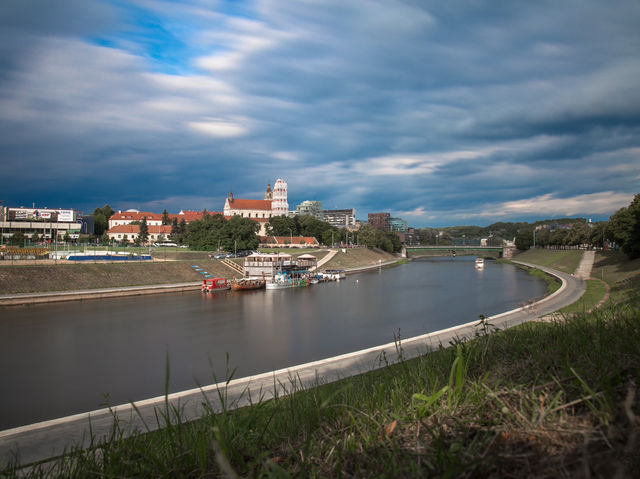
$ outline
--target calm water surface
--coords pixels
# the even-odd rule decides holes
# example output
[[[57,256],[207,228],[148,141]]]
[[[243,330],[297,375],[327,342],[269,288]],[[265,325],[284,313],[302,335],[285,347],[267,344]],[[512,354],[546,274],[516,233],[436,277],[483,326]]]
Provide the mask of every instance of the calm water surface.
[[[544,295],[546,286],[544,282],[510,265],[488,261],[483,271],[475,270],[473,257],[421,259],[398,267],[353,275],[338,283],[327,283],[302,289],[244,292],[225,292],[206,296],[199,292],[109,299],[0,309],[0,430],[44,420],[164,394],[167,357],[170,365],[170,391],[174,392],[227,379],[227,370],[233,370],[236,378],[286,367],[390,342],[399,334],[406,338],[477,320],[479,314],[492,315],[518,307],[523,301]]]

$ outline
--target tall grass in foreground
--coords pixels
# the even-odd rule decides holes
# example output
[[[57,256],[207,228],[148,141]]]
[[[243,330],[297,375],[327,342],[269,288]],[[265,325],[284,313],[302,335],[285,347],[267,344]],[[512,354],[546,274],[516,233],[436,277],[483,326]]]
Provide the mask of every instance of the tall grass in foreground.
[[[293,476],[356,477],[500,477],[545,476],[626,477],[639,468],[640,405],[635,391],[640,367],[640,308],[626,304],[590,314],[579,314],[551,323],[532,322],[510,330],[493,332],[485,321],[480,321],[475,339],[460,341],[414,360],[403,360],[386,368],[327,385],[303,390],[293,382],[294,394],[267,401],[256,400],[247,408],[208,415],[199,421],[185,423],[168,403],[157,414],[157,421],[166,427],[125,439],[116,426],[108,442],[20,473],[32,477],[289,477]],[[10,466],[0,476],[15,477],[19,472]]]

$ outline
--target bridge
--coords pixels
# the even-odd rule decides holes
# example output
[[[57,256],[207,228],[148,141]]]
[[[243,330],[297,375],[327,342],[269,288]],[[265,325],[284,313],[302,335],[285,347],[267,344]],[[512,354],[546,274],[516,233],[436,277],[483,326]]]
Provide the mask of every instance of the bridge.
[[[415,254],[421,252],[444,252],[455,253],[459,252],[463,253],[468,252],[498,252],[501,257],[508,258],[512,257],[516,247],[510,246],[472,246],[466,245],[462,246],[456,245],[419,245],[417,246],[405,246],[403,249],[403,256],[410,256],[412,252]]]

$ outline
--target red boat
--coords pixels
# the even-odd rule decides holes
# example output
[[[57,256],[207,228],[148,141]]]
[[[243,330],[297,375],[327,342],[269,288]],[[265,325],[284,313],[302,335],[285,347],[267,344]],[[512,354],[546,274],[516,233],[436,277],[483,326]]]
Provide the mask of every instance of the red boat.
[[[231,288],[230,282],[225,278],[207,278],[203,280],[202,290],[204,293],[209,292],[213,292],[227,290]]]

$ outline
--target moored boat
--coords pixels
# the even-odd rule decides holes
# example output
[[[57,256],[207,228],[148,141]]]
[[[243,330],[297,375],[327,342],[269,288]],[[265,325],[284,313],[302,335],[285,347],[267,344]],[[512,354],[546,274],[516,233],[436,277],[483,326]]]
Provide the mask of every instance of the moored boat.
[[[477,269],[481,269],[484,268],[485,264],[485,262],[483,258],[477,258],[475,261],[475,266]]]
[[[202,292],[214,292],[218,291],[229,290],[231,286],[226,278],[205,278],[203,281]]]
[[[263,279],[257,278],[241,278],[241,279],[233,281],[231,285],[232,290],[237,291],[242,291],[264,289],[267,282]]]

